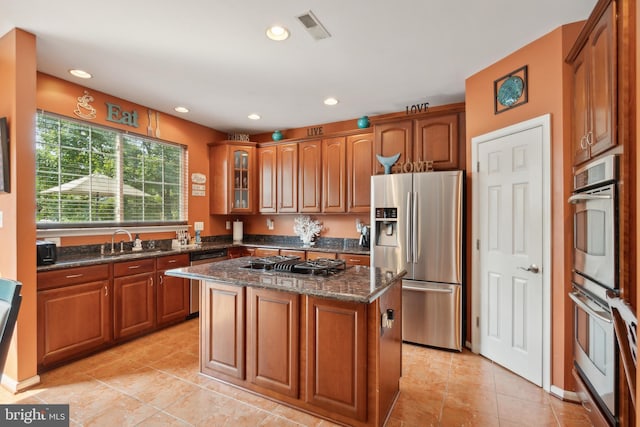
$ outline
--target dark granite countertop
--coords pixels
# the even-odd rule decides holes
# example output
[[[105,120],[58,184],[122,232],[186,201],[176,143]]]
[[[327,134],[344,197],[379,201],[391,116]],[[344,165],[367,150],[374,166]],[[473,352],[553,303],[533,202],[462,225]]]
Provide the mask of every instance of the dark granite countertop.
[[[209,280],[228,285],[256,287],[274,289],[302,294],[362,303],[369,303],[377,299],[393,284],[407,272],[393,272],[362,266],[354,266],[334,275],[324,276],[258,270],[246,268],[251,257],[244,257],[224,261],[168,270],[166,274],[172,276],[201,280]]]
[[[126,251],[123,254],[117,253],[113,255],[101,255],[95,252],[91,253],[71,253],[67,255],[59,256],[55,264],[40,266],[37,267],[37,272],[41,272],[69,268],[116,262],[186,253],[203,253],[209,251],[234,247],[259,247],[279,249],[300,250],[305,250],[330,253],[341,253],[367,255],[370,254],[369,250],[351,246],[347,247],[341,244],[326,244],[319,246],[304,247],[300,244],[285,242],[250,241],[238,243],[226,242],[204,242],[199,245],[191,245],[176,249],[169,248],[159,249],[149,249],[138,252]]]

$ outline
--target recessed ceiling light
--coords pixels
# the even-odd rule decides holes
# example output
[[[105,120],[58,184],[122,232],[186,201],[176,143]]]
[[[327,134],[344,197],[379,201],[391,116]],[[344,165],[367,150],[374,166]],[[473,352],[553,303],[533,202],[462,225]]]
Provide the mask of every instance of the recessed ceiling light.
[[[254,113],[248,115],[248,118],[252,120],[258,120],[262,117],[258,114]]]
[[[276,41],[281,41],[286,40],[289,36],[289,31],[284,27],[279,25],[275,25],[270,27],[266,29],[266,34],[269,39]]]
[[[182,113],[188,113],[189,111],[189,109],[183,106],[177,106],[173,109],[177,112]]]
[[[76,77],[87,79],[92,78],[92,75],[89,73],[83,70],[77,69],[73,69],[69,70],[69,73]]]
[[[337,104],[338,104],[339,101],[335,98],[333,97],[329,97],[324,100],[324,104],[329,106],[333,106]]]

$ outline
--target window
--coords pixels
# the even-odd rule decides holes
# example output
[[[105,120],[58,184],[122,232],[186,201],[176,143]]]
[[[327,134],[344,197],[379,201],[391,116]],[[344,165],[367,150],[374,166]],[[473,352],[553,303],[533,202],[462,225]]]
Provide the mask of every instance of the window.
[[[46,113],[38,113],[36,128],[36,185],[37,223],[39,228],[74,226],[91,226],[182,223],[186,222],[186,184],[184,179],[186,167],[186,151],[185,147],[61,117]]]

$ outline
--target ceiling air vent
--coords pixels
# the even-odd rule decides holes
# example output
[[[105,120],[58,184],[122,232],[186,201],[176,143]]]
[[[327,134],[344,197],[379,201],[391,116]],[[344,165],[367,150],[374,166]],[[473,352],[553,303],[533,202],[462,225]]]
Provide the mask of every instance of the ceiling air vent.
[[[311,11],[304,14],[297,17],[297,18],[304,26],[307,30],[310,35],[316,40],[320,40],[331,37],[331,36]]]

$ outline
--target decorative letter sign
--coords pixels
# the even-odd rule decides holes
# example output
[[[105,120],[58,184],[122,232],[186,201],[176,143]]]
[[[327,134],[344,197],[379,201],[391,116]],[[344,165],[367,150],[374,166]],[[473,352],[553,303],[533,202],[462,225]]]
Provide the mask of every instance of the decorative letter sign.
[[[106,103],[107,109],[107,115],[106,120],[109,121],[137,128],[139,127],[138,122],[138,115],[137,111],[133,110],[131,112],[123,111],[119,105],[108,103]]]

